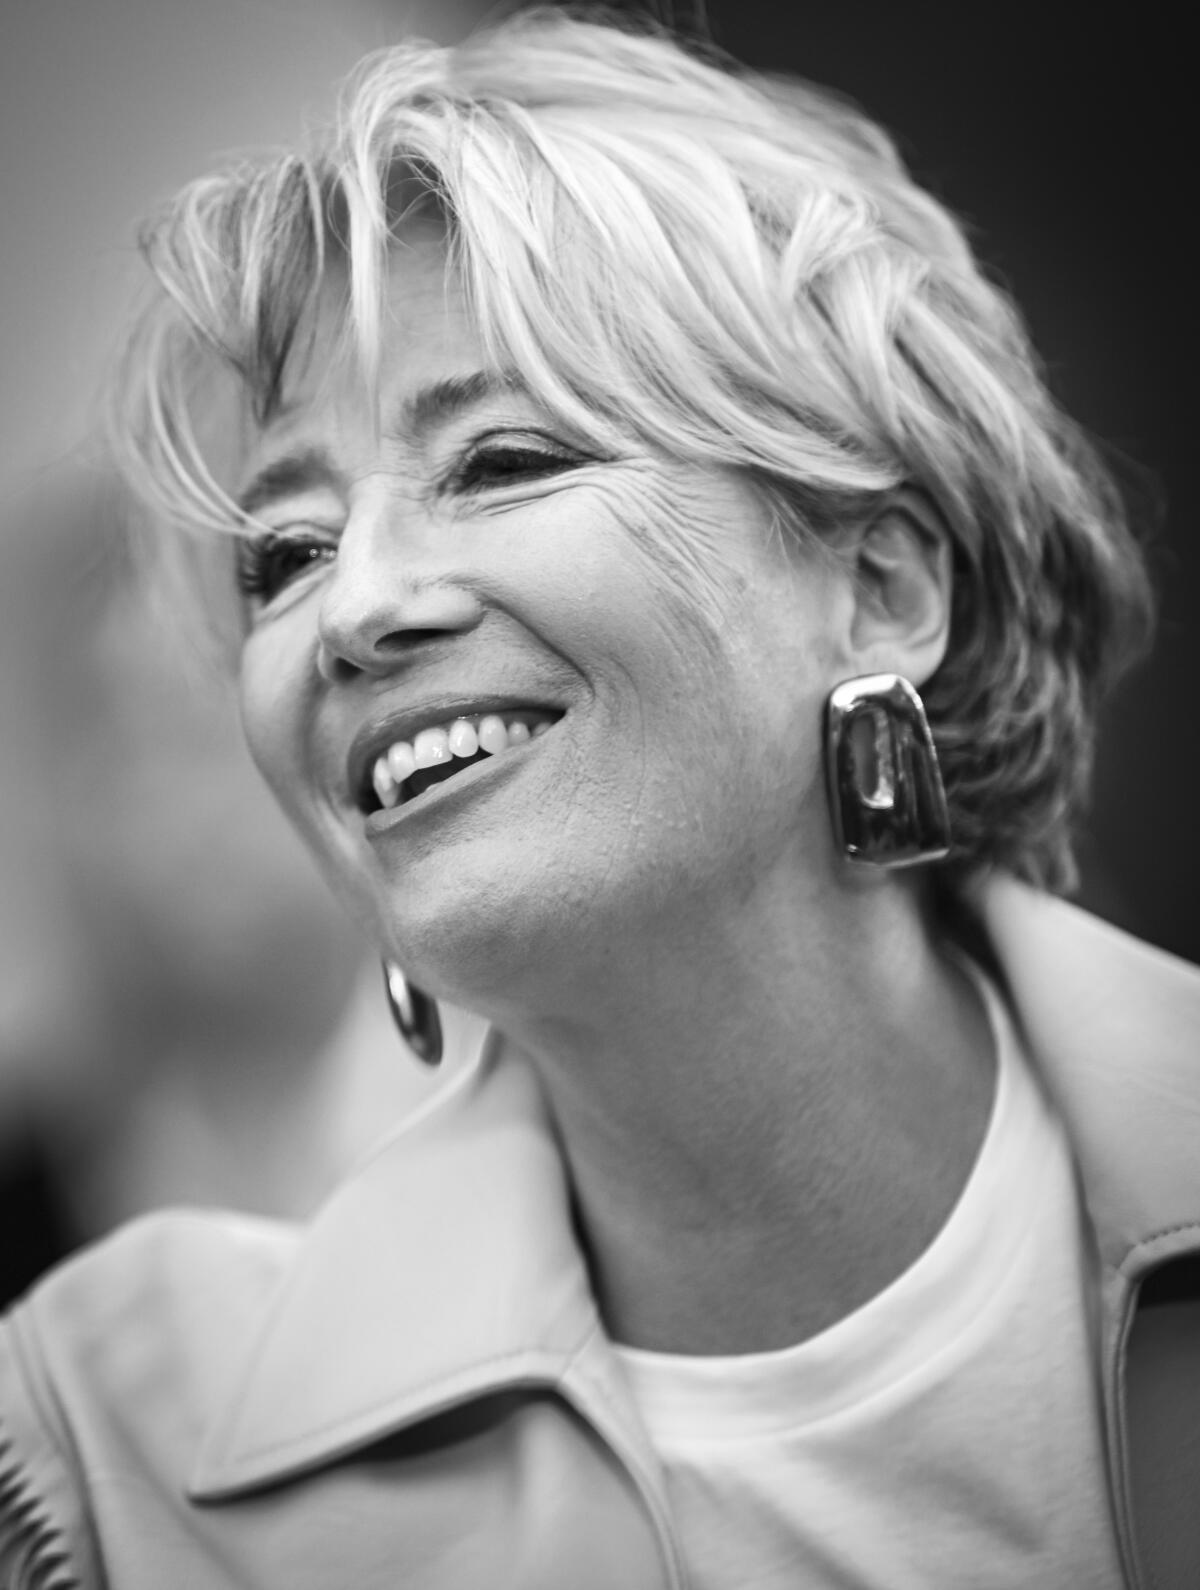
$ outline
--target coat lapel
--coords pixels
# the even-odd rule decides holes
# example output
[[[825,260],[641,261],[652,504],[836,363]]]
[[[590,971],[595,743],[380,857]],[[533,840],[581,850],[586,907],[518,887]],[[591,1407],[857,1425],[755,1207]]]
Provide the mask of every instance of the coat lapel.
[[[189,1490],[195,1500],[213,1500],[296,1475],[488,1390],[558,1384],[597,1329],[596,1311],[572,1231],[564,1170],[535,1080],[518,1056],[497,1063],[497,1044],[489,1040],[479,1061],[384,1143],[326,1205],[308,1229],[233,1393],[207,1433]]]
[[[975,903],[1004,976],[1029,1048],[1067,1122],[1104,1259],[1119,1269],[1135,1247],[1156,1263],[1150,1242],[1178,1232],[1180,1248],[1195,1245],[1200,1212],[1200,973],[1182,960],[1156,949],[1070,905],[1003,876],[995,876],[980,890]]]

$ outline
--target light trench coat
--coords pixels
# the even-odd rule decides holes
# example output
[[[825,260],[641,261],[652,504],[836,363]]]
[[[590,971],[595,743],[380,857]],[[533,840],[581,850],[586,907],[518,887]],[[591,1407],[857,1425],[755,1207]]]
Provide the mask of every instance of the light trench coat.
[[[0,1327],[0,1585],[45,1590],[334,1590],[684,1590],[686,1578],[661,1476],[603,1331],[572,1228],[565,1175],[532,1073],[487,1045],[480,1061],[381,1144],[305,1229],[221,1213],[174,1213],[144,1218],[51,1273]],[[981,919],[1028,1046],[1070,1129],[1103,1268],[1100,1355],[1114,1513],[1130,1590],[1194,1590],[1200,1582],[1200,973],[1066,905],[999,877],[981,892]]]

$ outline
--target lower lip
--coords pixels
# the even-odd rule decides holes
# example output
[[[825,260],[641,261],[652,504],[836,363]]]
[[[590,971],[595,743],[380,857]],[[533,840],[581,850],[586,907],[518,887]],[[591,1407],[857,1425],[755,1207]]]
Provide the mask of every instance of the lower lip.
[[[364,830],[368,839],[375,839],[393,831],[401,825],[419,820],[423,813],[441,811],[458,798],[467,796],[485,781],[520,767],[533,750],[553,732],[555,725],[546,733],[517,746],[511,746],[484,761],[471,764],[452,778],[431,786],[421,795],[392,808],[382,808],[365,817]]]

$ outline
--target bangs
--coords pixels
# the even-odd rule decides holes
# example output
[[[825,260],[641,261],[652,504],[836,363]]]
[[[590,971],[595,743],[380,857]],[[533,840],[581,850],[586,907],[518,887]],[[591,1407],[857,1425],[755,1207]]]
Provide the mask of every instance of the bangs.
[[[565,97],[580,68],[558,49],[525,60],[519,30],[505,52],[495,37],[447,51],[416,45],[370,60],[350,86],[338,131],[313,157],[286,156],[263,169],[241,169],[194,184],[144,233],[143,248],[162,291],[122,367],[120,432],[134,485],[147,486],[155,512],[188,529],[237,529],[238,511],[206,465],[194,415],[212,407],[218,369],[234,374],[243,426],[262,428],[278,414],[288,385],[310,362],[317,300],[336,282],[345,309],[339,342],[369,393],[377,394],[389,269],[402,264],[404,227],[415,220],[437,220],[491,368],[518,378],[548,413],[599,447],[611,449],[633,436],[679,460],[749,472],[807,510],[797,523],[814,522],[898,481],[902,472],[847,391],[821,320],[796,315],[794,276],[815,264],[797,257],[793,191],[785,193],[785,159],[753,121],[779,119],[770,99],[730,79],[720,79],[755,111],[740,136],[759,169],[749,173],[718,157],[699,132],[709,105],[664,105],[656,82],[653,103],[599,102]],[[842,229],[869,219],[847,199],[837,218]],[[541,103],[530,104],[529,81],[541,66]]]

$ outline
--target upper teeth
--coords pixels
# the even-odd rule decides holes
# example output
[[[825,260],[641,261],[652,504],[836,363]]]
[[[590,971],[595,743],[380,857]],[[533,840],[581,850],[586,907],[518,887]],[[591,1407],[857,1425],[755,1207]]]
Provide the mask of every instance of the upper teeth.
[[[372,769],[372,782],[379,801],[386,808],[394,807],[399,801],[399,787],[416,770],[447,762],[453,758],[470,759],[481,750],[492,755],[540,736],[550,728],[549,721],[539,721],[532,726],[522,718],[506,719],[498,714],[488,714],[477,720],[461,717],[441,726],[432,726],[419,731],[413,741],[398,740],[376,759]]]

